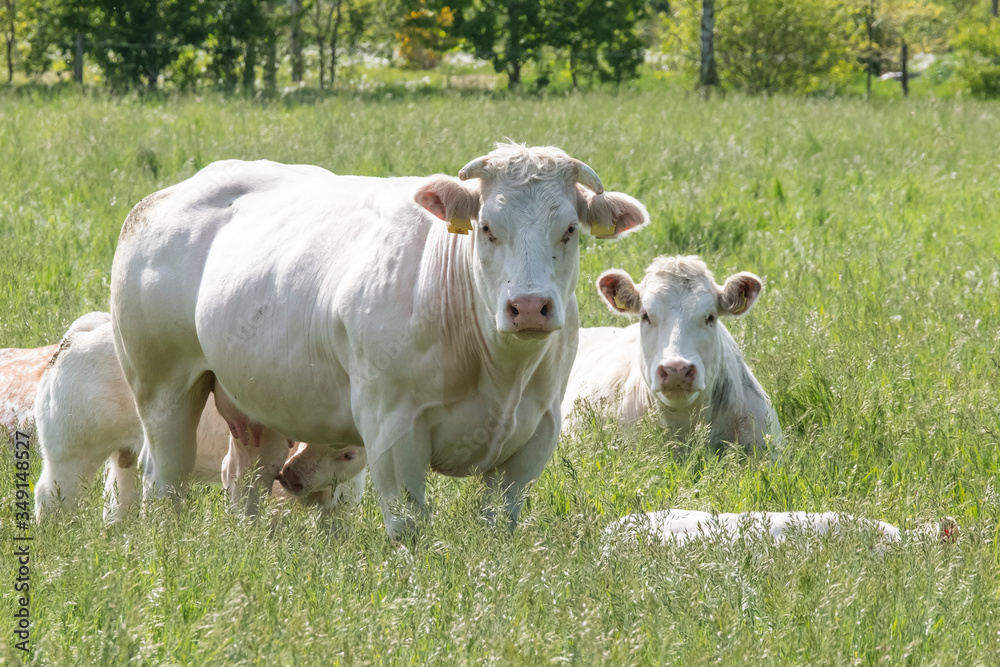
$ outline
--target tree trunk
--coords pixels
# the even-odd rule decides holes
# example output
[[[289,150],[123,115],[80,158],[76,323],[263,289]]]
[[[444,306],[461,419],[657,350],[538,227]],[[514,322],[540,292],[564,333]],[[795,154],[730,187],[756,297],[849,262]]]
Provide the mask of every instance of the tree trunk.
[[[255,86],[255,82],[257,54],[257,46],[255,40],[248,40],[245,48],[244,65],[242,79],[242,87],[245,93],[253,93]]]
[[[76,33],[75,38],[75,49],[74,72],[74,81],[79,84],[82,84],[83,80],[83,66],[84,44],[84,38],[82,33]]]
[[[908,68],[907,64],[908,60],[908,46],[905,40],[902,44],[901,55],[901,80],[903,96],[907,97],[909,92],[908,81]]]
[[[701,38],[701,62],[699,84],[702,89],[706,90],[710,87],[718,85],[719,81],[716,67],[714,49],[715,4],[714,0],[702,0]]]
[[[13,49],[16,38],[16,4],[10,3],[7,8],[9,15],[9,30],[6,41],[6,52],[8,71],[8,83],[12,83],[14,70],[13,57]]]
[[[872,73],[869,65],[869,67],[866,72],[866,99],[870,100],[871,94]]]
[[[276,78],[278,65],[277,60],[277,35],[270,35],[265,44],[264,77],[265,90],[272,93],[276,91]]]
[[[325,73],[326,69],[325,46],[325,40],[322,39],[318,40],[320,69],[319,74],[319,86],[322,91],[325,87]]]
[[[303,71],[301,15],[302,5],[301,0],[289,0],[290,22],[290,27],[289,50],[291,58],[291,74],[292,82],[297,84],[302,81]]]
[[[507,7],[507,26],[509,33],[509,39],[505,52],[506,64],[505,68],[508,74],[508,90],[516,90],[520,86],[521,59],[524,54],[519,19],[520,4],[516,2],[510,2]]]
[[[992,0],[992,17],[1000,17],[1000,0]]]
[[[512,59],[508,59],[507,66],[507,71],[509,79],[508,88],[512,90],[518,89],[520,85],[521,63],[519,59],[514,58]]]
[[[343,0],[335,0],[335,19],[331,30],[330,43],[331,52],[330,57],[330,85],[331,91],[334,87],[338,53],[338,42],[340,26],[342,21],[342,8]]]

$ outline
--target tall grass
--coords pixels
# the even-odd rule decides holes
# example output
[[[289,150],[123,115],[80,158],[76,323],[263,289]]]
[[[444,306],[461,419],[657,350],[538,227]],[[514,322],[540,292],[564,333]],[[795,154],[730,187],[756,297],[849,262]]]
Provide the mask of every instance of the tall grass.
[[[31,664],[222,664],[509,663],[994,664],[1000,655],[998,517],[1000,318],[1000,116],[991,104],[929,100],[875,103],[729,97],[704,103],[684,95],[598,93],[534,99],[466,95],[332,98],[312,104],[253,103],[210,96],[156,101],[72,97],[0,97],[0,347],[47,345],[84,311],[108,308],[107,279],[121,222],[140,197],[189,176],[213,160],[233,157],[317,164],[338,172],[386,176],[456,171],[501,138],[561,146],[599,171],[607,188],[635,194],[649,207],[653,225],[617,244],[585,239],[578,295],[585,326],[620,323],[601,303],[591,282],[606,267],[626,268],[637,278],[658,253],[701,253],[721,281],[732,271],[750,270],[765,278],[765,290],[754,312],[730,328],[779,412],[789,443],[776,461],[708,451],[702,442],[671,443],[653,422],[627,432],[598,422],[563,443],[529,497],[522,526],[512,535],[488,528],[478,512],[482,491],[474,481],[431,477],[432,519],[409,544],[390,543],[370,493],[361,508],[325,517],[301,507],[274,508],[270,520],[247,522],[226,512],[220,490],[196,487],[178,515],[158,508],[109,529],[100,524],[100,486],[95,483],[78,515],[33,530]],[[885,551],[865,535],[797,540],[780,546],[748,542],[663,548],[638,546],[602,560],[600,530],[623,513],[670,507],[725,510],[840,510],[909,527],[950,513],[963,527],[961,542],[949,547],[913,540]],[[3,610],[14,610],[10,456],[0,458]],[[20,661],[5,629],[0,662]]]

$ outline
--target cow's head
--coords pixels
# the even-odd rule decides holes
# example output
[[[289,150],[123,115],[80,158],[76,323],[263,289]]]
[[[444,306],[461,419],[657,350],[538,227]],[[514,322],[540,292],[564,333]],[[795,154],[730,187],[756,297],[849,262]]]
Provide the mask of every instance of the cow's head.
[[[286,491],[297,497],[304,497],[327,487],[334,487],[351,479],[363,471],[367,463],[366,450],[361,446],[330,446],[299,443],[296,449],[287,460],[276,479]]]
[[[597,280],[598,289],[613,311],[639,317],[645,381],[659,401],[674,409],[683,409],[695,404],[714,383],[722,368],[725,337],[729,335],[719,317],[744,315],[752,309],[762,288],[762,281],[752,273],[742,272],[729,277],[723,286],[717,285],[711,273],[699,258],[692,256],[658,257],[649,267],[642,282],[637,286],[626,272],[616,270],[605,271]]]
[[[579,234],[585,231],[599,238],[616,238],[649,222],[648,213],[640,202],[624,194],[605,192],[598,176],[589,166],[552,147],[529,148],[514,144],[498,144],[496,150],[465,165],[458,177],[433,176],[415,195],[415,202],[449,224],[449,229],[456,232],[471,231],[474,282],[480,304],[482,325],[517,338],[542,338],[564,326],[568,306],[573,299],[579,268]]]

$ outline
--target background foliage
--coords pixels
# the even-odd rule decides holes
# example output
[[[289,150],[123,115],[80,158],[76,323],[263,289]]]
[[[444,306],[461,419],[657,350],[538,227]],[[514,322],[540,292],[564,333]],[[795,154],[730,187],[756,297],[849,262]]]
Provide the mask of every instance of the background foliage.
[[[338,79],[340,70],[364,64],[389,69],[399,66],[424,71],[444,67],[464,85],[491,88],[498,82],[485,74],[492,69],[510,89],[574,88],[629,83],[650,71],[693,87],[700,58],[701,0],[342,0],[156,0],[0,0],[0,24],[5,34],[4,58],[9,81],[48,81],[71,76],[78,34],[83,40],[86,81],[117,89],[217,90],[272,94],[308,86],[357,89],[366,83],[352,72]],[[871,79],[901,71],[904,47],[914,76],[920,76],[935,59],[941,63],[930,72],[939,84],[955,75],[950,86],[936,88],[936,94],[968,91],[980,97],[996,97],[996,17],[990,17],[990,0],[722,0],[716,2],[715,41],[721,88],[759,94],[782,92],[830,95],[850,91],[860,76]]]

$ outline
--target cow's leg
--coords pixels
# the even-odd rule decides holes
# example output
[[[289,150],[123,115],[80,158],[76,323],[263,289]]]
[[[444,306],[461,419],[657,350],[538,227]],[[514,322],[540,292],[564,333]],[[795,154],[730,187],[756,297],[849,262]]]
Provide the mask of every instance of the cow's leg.
[[[417,517],[425,511],[426,475],[430,464],[431,450],[429,438],[411,428],[407,430],[382,428],[370,451],[369,470],[380,504],[386,529],[391,538],[397,539],[413,531]]]
[[[509,518],[509,526],[512,531],[516,525],[523,502],[523,494],[527,485],[538,478],[555,450],[558,440],[559,426],[557,413],[548,412],[543,417],[536,431],[526,444],[505,461],[487,473],[484,480],[489,489],[502,493]],[[492,508],[488,507],[484,508],[488,517],[493,518]]]
[[[53,512],[70,505],[76,500],[80,490],[81,481],[93,479],[96,472],[100,469],[102,460],[108,454],[102,450],[95,451],[84,448],[72,455],[62,452],[47,452],[40,477],[35,486],[35,512],[36,520],[40,520]]]
[[[228,452],[222,463],[222,483],[228,494],[231,507],[235,510],[242,506],[247,516],[257,516],[261,498],[270,494],[276,478],[286,460],[288,452],[288,439],[269,428],[260,425],[240,432],[246,440],[231,436]]]
[[[105,523],[115,523],[121,520],[128,508],[136,503],[139,499],[137,479],[138,474],[136,453],[130,449],[124,448],[113,454],[107,459],[106,468],[104,517]]]
[[[193,383],[187,380],[170,384],[160,384],[153,388],[144,387],[139,383],[132,384],[138,411],[142,422],[145,439],[143,457],[144,496],[148,499],[172,496],[176,498],[183,494],[187,480],[194,468],[197,450],[196,432],[205,403],[212,386],[211,374],[205,374],[196,379]]]

